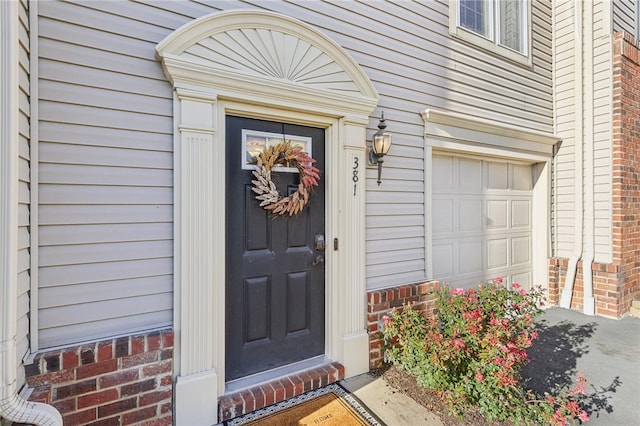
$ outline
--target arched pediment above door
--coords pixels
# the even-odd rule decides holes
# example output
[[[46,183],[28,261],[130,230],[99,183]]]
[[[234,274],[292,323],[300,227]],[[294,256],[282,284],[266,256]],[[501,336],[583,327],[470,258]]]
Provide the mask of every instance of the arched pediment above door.
[[[224,97],[225,90],[231,93],[256,93],[278,98],[285,103],[289,97],[296,102],[311,95],[316,97],[313,104],[328,104],[335,108],[336,99],[341,99],[346,110],[365,111],[370,112],[377,103],[378,93],[367,76],[349,54],[331,39],[312,27],[296,19],[271,12],[242,9],[220,12],[205,16],[186,24],[175,31],[157,45],[156,50],[165,70],[175,87],[188,86],[192,84],[218,87]]]

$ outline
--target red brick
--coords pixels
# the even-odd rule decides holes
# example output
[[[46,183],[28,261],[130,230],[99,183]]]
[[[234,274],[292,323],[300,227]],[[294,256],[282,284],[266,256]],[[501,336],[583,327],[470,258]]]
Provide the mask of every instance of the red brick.
[[[143,422],[141,426],[167,426],[172,425],[173,421],[173,419],[171,415],[168,416],[159,418]]]
[[[27,381],[31,387],[35,387],[43,385],[55,384],[59,384],[73,381],[74,377],[73,370],[61,370],[53,373],[43,374],[35,376],[28,377]]]
[[[143,372],[142,376],[145,377],[155,376],[159,375],[163,373],[167,373],[172,371],[172,362],[169,360],[164,361],[157,363],[148,365],[143,367]]]
[[[91,426],[117,426],[121,425],[121,421],[120,416],[116,416],[108,418],[104,419],[101,419],[91,423]]]
[[[121,386],[121,395],[126,396],[137,395],[142,393],[147,392],[156,388],[156,379],[149,379],[143,381],[125,385]]]
[[[76,411],[76,398],[70,398],[64,400],[56,401],[51,404],[53,406],[62,414],[72,413],[72,412]]]
[[[131,410],[137,407],[136,402],[136,398],[123,399],[113,403],[101,406],[98,407],[98,415],[100,418],[109,417],[116,414]]]
[[[163,386],[161,387],[172,385],[173,381],[173,379],[172,375],[169,374],[160,378],[160,386]]]
[[[95,346],[93,345],[86,345],[80,348],[80,360],[82,365],[85,365],[93,363],[96,361],[95,352]]]
[[[275,402],[280,402],[285,400],[285,389],[281,382],[282,381],[276,381],[271,384],[274,390],[275,394]]]
[[[67,350],[62,353],[63,364],[63,368],[66,369],[70,369],[78,366],[79,364],[79,357],[77,352],[78,351],[74,349],[72,350]]]
[[[220,400],[218,406],[218,411],[219,421],[225,421],[235,417],[243,413],[243,400],[239,393],[235,393],[229,395],[223,396]]]
[[[96,391],[97,389],[96,379],[91,379],[80,382],[76,382],[69,385],[62,386],[55,389],[55,399],[59,400],[74,396],[80,395],[91,392]]]
[[[131,338],[131,354],[134,355],[139,354],[145,351],[145,336],[134,336],[132,337]]]
[[[98,344],[98,362],[109,360],[114,358],[113,347],[113,341],[110,341],[106,342],[102,342]]]
[[[271,384],[267,384],[263,386],[263,390],[265,397],[265,406],[268,406],[273,404],[277,402],[276,399],[276,393],[274,389]]]
[[[243,413],[254,411],[256,408],[256,403],[255,398],[253,394],[250,390],[244,390],[239,392],[239,395],[243,402],[242,407]]]
[[[38,402],[48,404],[51,402],[52,396],[52,390],[51,386],[45,385],[34,388],[28,400],[34,402]]]
[[[160,332],[153,332],[155,333],[150,333],[147,337],[147,350],[151,352],[160,349],[161,345],[161,336]]]
[[[119,399],[119,395],[117,389],[113,388],[105,390],[79,396],[78,395],[77,402],[78,409],[80,409],[103,404],[109,402]]]
[[[131,370],[126,370],[117,372],[113,374],[103,376],[99,378],[99,384],[101,389],[114,386],[120,385],[124,383],[128,383],[139,379],[139,373],[137,369],[133,369]]]
[[[162,334],[162,342],[163,348],[168,348],[173,347],[174,343],[174,336],[173,331],[164,331]]]
[[[137,366],[145,364],[149,364],[158,361],[158,354],[155,352],[145,352],[140,354],[123,357],[121,359],[121,368],[125,369],[128,368]]]
[[[173,409],[172,402],[161,404],[160,411],[161,414],[172,413]]]
[[[89,377],[93,377],[116,371],[118,369],[117,360],[112,358],[111,360],[107,361],[90,364],[81,366],[76,369],[76,376],[78,380],[84,379]]]
[[[172,396],[172,392],[169,388],[168,390],[157,391],[146,393],[139,396],[139,406],[141,407],[152,404],[156,404],[164,400],[171,400]]]
[[[292,382],[287,378],[284,378],[280,380],[279,381],[284,390],[285,395],[284,399],[288,399],[294,396],[294,386]]]
[[[122,422],[123,425],[127,425],[136,423],[140,423],[141,421],[149,419],[156,416],[157,410],[157,406],[151,406],[139,410],[128,413],[125,413],[122,417],[123,421]]]
[[[92,422],[92,421],[96,420],[96,409],[92,408],[87,410],[70,414],[63,416],[63,421],[65,425],[78,425]]]

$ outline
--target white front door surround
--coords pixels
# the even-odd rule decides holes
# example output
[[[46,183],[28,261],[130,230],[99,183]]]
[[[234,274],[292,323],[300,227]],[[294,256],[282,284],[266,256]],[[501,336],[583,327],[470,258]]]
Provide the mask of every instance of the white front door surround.
[[[204,16],[179,28],[157,45],[157,53],[174,91],[174,253],[175,403],[176,424],[211,424],[217,422],[217,399],[225,392],[225,293],[225,116],[234,115],[320,127],[326,130],[326,230],[326,358],[343,363],[346,377],[368,372],[368,335],[366,329],[366,298],[364,244],[366,133],[369,117],[378,102],[378,94],[368,78],[355,61],[337,44],[307,24],[276,13],[252,10],[234,10]],[[363,178],[354,184],[353,178],[355,171]]]

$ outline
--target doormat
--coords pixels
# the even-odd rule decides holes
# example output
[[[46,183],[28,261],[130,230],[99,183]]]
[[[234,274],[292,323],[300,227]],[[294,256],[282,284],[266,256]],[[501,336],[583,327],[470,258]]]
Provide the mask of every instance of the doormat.
[[[226,422],[228,426],[357,426],[384,426],[383,422],[369,412],[366,406],[340,386],[335,383],[327,386],[245,415]]]

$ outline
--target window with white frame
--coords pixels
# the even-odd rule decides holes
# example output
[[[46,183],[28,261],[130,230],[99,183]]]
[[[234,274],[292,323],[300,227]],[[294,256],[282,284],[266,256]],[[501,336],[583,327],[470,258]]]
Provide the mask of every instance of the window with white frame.
[[[455,36],[493,52],[530,65],[529,39],[530,15],[529,0],[450,0],[450,32]]]

